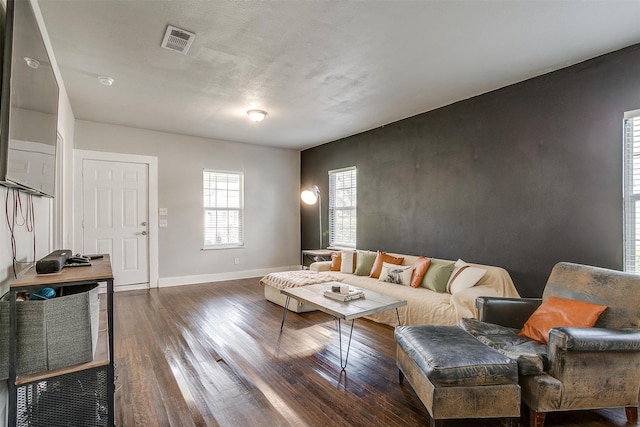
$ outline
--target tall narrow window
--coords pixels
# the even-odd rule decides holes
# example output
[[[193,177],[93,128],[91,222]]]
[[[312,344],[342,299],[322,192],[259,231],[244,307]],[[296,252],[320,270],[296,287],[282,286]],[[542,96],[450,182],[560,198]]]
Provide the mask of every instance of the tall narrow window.
[[[203,199],[204,211],[204,248],[216,249],[215,248],[235,247],[243,245],[243,174],[239,172],[229,172],[209,170],[203,170],[203,185],[204,195]]]
[[[625,114],[624,127],[624,172],[623,187],[624,209],[624,270],[630,272],[640,272],[640,110],[636,110]]]
[[[356,218],[357,208],[356,203],[357,197],[357,190],[356,167],[343,168],[345,169],[329,171],[329,246],[334,247],[356,247],[356,228],[357,222]]]

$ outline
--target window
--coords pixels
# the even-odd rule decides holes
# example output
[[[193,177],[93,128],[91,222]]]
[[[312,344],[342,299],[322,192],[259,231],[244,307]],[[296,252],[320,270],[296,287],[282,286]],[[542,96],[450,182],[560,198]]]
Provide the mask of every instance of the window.
[[[208,170],[203,171],[203,185],[204,195],[203,199],[204,211],[204,248],[212,248],[236,247],[243,245],[243,174],[238,172],[228,172]]]
[[[357,184],[355,167],[351,167],[344,169],[329,171],[329,246],[334,247],[356,247],[356,206],[357,194],[356,190]]]
[[[624,209],[624,270],[630,272],[640,272],[640,109],[629,113],[625,113],[624,128],[624,172],[623,187]]]

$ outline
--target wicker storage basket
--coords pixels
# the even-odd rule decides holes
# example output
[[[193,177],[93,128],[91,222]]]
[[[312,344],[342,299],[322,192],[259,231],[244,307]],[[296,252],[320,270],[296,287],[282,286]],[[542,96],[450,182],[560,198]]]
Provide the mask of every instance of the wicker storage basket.
[[[62,296],[48,300],[30,300],[16,303],[17,319],[17,375],[23,375],[66,367],[92,360],[97,343],[99,315],[99,306],[98,283],[90,285],[66,287],[62,288]],[[8,294],[0,302],[0,380],[8,378],[9,326],[9,307]]]

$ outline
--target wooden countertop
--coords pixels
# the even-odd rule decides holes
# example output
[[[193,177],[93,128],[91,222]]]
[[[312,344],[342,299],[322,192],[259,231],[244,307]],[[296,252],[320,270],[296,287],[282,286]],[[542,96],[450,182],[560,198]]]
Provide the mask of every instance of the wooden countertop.
[[[34,286],[52,284],[62,284],[95,280],[97,281],[113,279],[111,264],[109,255],[105,254],[103,258],[97,259],[91,261],[92,266],[72,267],[65,267],[60,272],[48,274],[37,274],[35,265],[30,268],[10,285],[11,288],[19,288],[29,286]]]

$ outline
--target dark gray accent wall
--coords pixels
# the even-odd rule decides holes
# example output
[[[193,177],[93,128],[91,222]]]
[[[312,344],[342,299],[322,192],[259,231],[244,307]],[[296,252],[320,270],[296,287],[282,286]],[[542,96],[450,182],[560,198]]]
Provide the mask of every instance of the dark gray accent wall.
[[[622,270],[623,249],[622,198],[622,125],[624,112],[640,108],[640,44],[554,72],[356,135],[301,152],[301,187],[318,184],[323,196],[323,229],[327,229],[328,170],[356,165],[358,182],[357,248],[380,250],[496,265],[508,270],[522,296],[540,296],[551,268],[559,261],[569,261]],[[301,210],[302,248],[318,248],[317,206],[303,206]]]

